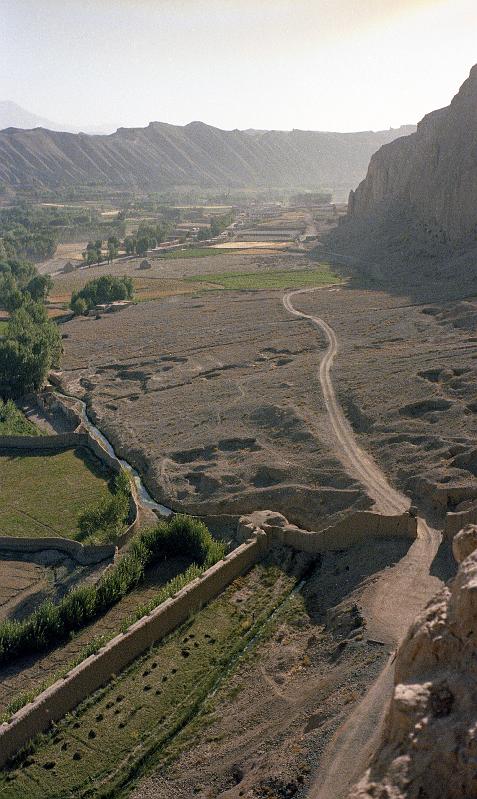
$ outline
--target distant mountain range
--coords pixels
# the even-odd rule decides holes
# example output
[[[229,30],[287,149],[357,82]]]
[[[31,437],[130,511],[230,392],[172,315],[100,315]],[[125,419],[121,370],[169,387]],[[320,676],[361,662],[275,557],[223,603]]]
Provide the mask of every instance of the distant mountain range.
[[[5,101],[0,101],[0,130],[11,127],[23,129],[32,129],[40,127],[55,131],[62,131],[78,133],[82,130],[87,133],[94,134],[107,134],[113,132],[114,127],[106,125],[88,126],[83,129],[74,125],[55,122],[46,118],[37,115],[25,109],[13,101],[7,100]]]
[[[295,130],[291,131],[225,131],[197,121],[181,126],[152,121],[146,128],[121,128],[109,135],[92,135],[53,130],[42,127],[26,130],[11,126],[0,132],[0,181],[13,188],[43,188],[56,189],[71,186],[105,186],[114,189],[129,189],[159,191],[182,186],[206,188],[331,188],[343,195],[364,178],[371,155],[384,144],[414,131],[416,127],[408,126],[379,132],[339,133]],[[18,109],[29,116],[21,118],[22,123],[45,122]]]
[[[12,127],[28,129],[39,127],[43,127],[53,130],[61,130],[62,127],[48,119],[36,115],[26,110],[12,101],[0,101],[0,130],[8,127]]]

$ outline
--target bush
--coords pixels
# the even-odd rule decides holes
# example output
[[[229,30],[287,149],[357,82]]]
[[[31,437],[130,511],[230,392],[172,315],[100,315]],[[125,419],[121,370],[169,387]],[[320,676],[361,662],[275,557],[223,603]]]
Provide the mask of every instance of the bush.
[[[0,435],[40,435],[40,430],[32,424],[16,406],[12,400],[4,402],[0,398]]]
[[[77,297],[71,301],[71,306],[70,304],[71,309],[75,315],[79,316],[83,315],[87,315],[88,311],[88,305],[85,299],[81,297]]]
[[[142,580],[146,569],[159,559],[179,555],[188,555],[194,562],[185,572],[163,587],[154,607],[225,555],[223,544],[214,540],[203,522],[181,515],[167,521],[160,522],[155,528],[141,532],[133,541],[129,549],[116,564],[106,570],[96,586],[85,585],[75,588],[56,605],[49,601],[43,603],[33,614],[21,621],[6,620],[0,623],[0,664],[8,663],[19,656],[44,650],[66,638],[83,627],[122,598]]]
[[[103,502],[85,511],[79,518],[78,526],[83,538],[110,542],[114,541],[123,530],[129,514],[130,504],[129,500],[131,491],[130,482],[126,472],[122,470],[115,478],[113,484],[114,496],[109,500]],[[88,539],[85,543],[91,543]]]

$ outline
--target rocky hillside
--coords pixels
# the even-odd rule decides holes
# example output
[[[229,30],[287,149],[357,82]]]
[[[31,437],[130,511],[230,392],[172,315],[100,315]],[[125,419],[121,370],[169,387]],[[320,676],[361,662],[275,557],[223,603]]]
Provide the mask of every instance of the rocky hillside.
[[[369,799],[377,797],[396,799],[467,799],[477,796],[477,554],[477,527],[469,526],[454,537],[453,548],[456,559],[461,562],[457,576],[432,600],[411,628],[398,653],[395,670],[395,691],[387,717],[383,743],[369,770],[350,795],[349,799]]]
[[[55,188],[76,185],[98,185],[120,188],[159,190],[175,186],[224,187],[325,187],[347,190],[364,176],[370,156],[382,145],[414,129],[409,127],[380,132],[336,133],[305,131],[224,131],[195,121],[183,127],[153,121],[147,128],[121,128],[108,136],[64,133],[40,128],[33,130],[7,129],[0,132],[0,181],[12,187],[40,187]]]
[[[401,219],[401,228],[407,228],[409,219],[419,224],[428,238],[443,244],[475,239],[477,232],[477,65],[472,68],[470,75],[448,107],[430,113],[420,122],[415,133],[384,146],[372,156],[366,179],[350,194],[349,219],[352,225],[377,216],[395,225],[397,219]]]

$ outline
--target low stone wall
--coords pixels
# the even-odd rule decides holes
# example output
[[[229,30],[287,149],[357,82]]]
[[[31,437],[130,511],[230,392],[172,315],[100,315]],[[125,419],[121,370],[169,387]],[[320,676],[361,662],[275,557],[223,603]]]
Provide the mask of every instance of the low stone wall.
[[[334,525],[318,532],[310,532],[288,523],[283,515],[270,511],[259,511],[249,516],[241,517],[238,528],[239,536],[248,536],[253,528],[264,529],[272,538],[272,543],[284,544],[298,550],[313,554],[329,551],[345,549],[355,544],[366,542],[373,538],[384,538],[401,537],[413,539],[417,538],[417,519],[408,513],[397,515],[386,515],[365,511],[358,511],[349,515]]]
[[[114,544],[109,544],[94,546],[85,546],[76,541],[59,537],[29,538],[21,537],[0,536],[0,552],[31,554],[49,550],[63,552],[80,565],[92,565],[107,560],[113,560],[116,554],[117,548]]]
[[[477,502],[474,506],[464,511],[453,513],[447,513],[446,516],[444,530],[444,537],[451,541],[457,533],[467,525],[477,523]]]
[[[8,723],[0,724],[0,767],[34,737],[47,729],[51,722],[59,720],[88,696],[111,679],[151,646],[186,621],[190,614],[197,611],[206,603],[218,595],[227,585],[257,562],[269,548],[269,537],[262,530],[209,569],[204,574],[187,585],[172,598],[167,600],[150,613],[130,627],[127,632],[117,636],[95,654],[88,658],[43,692],[33,701],[17,712]]]

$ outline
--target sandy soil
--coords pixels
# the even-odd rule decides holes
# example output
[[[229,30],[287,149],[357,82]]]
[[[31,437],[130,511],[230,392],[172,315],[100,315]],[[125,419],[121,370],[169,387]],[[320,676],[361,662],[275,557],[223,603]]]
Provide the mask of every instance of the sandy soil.
[[[87,241],[78,241],[80,242],[59,243],[55,254],[52,258],[37,264],[38,271],[43,274],[46,273],[52,274],[62,269],[66,263],[70,261],[75,265],[82,263],[82,253],[86,247]]]

